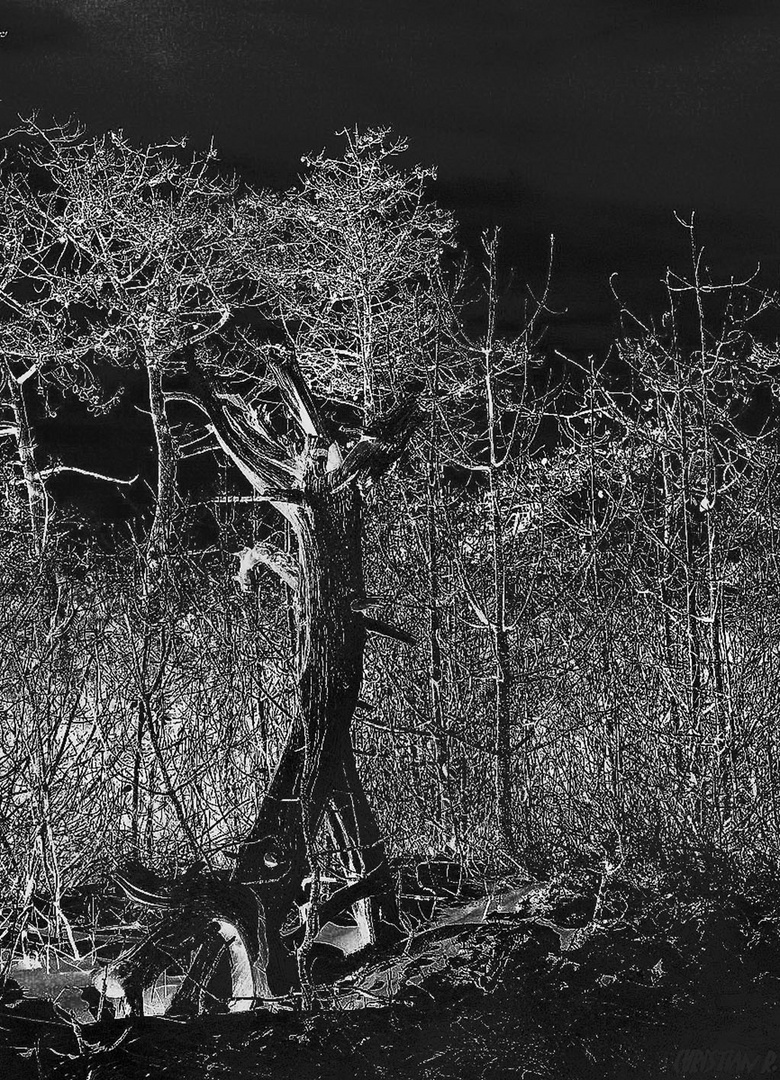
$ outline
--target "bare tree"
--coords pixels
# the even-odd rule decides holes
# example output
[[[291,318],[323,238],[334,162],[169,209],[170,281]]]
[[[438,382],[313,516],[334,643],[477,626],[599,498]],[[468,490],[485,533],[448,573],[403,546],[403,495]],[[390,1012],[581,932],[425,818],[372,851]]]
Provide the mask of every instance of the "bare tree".
[[[27,253],[27,272],[42,284],[80,364],[79,375],[94,393],[103,363],[139,367],[145,372],[157,467],[153,517],[146,541],[146,565],[133,675],[138,712],[132,821],[135,847],[140,843],[141,786],[144,745],[148,738],[153,760],[148,786],[153,787],[153,771],[160,775],[194,854],[201,850],[180,803],[161,748],[165,714],[166,667],[169,659],[167,616],[169,559],[175,520],[179,447],[163,392],[163,378],[177,369],[177,355],[221,330],[231,316],[230,303],[237,291],[228,244],[230,184],[214,174],[212,152],[184,160],[180,142],[135,149],[118,133],[89,140],[77,125],[43,128],[31,119],[21,127],[22,152],[31,166],[44,172],[47,179],[43,193],[15,200],[29,232],[41,239],[38,250]]]
[[[28,505],[29,532],[35,554],[42,555],[49,537],[51,507],[45,480],[68,467],[40,462],[33,418],[31,392],[44,397],[50,390],[72,392],[94,408],[108,406],[80,350],[72,341],[65,312],[77,300],[78,290],[51,275],[61,250],[47,223],[52,201],[49,193],[34,192],[25,176],[7,169],[0,186],[0,225],[3,237],[0,270],[0,437],[11,438]]]
[[[69,315],[69,329],[83,357],[143,368],[147,378],[149,407],[157,453],[157,479],[154,516],[148,538],[151,561],[163,559],[169,545],[175,507],[178,451],[163,395],[163,378],[176,370],[178,354],[217,333],[228,322],[237,287],[227,239],[230,234],[229,206],[233,185],[215,174],[213,151],[183,160],[184,141],[136,149],[118,132],[90,140],[76,124],[46,129],[29,119],[20,130],[28,163],[45,171],[49,186],[44,196],[27,200],[26,217],[49,246],[61,249],[54,260],[48,250],[39,255],[36,276],[46,282],[52,296]]]
[[[404,173],[394,163],[408,148],[405,140],[393,139],[388,129],[365,131],[342,131],[346,144],[342,156],[333,159],[324,153],[302,158],[307,168],[299,187],[285,193],[256,192],[244,200],[237,253],[257,292],[257,303],[280,323],[315,394],[334,402],[358,405],[366,426],[395,399],[405,380],[426,365],[436,323],[430,307],[440,281],[443,255],[454,243],[454,223],[451,215],[435,206],[427,195],[435,171],[418,166]]]
[[[328,218],[314,233],[303,205],[313,194],[286,197],[270,216],[268,198],[255,196],[240,206],[244,217],[233,248],[237,270],[254,284],[254,304],[283,330],[282,344],[269,344],[258,332],[238,331],[231,347],[182,349],[187,364],[170,379],[166,399],[187,402],[201,411],[220,450],[233,461],[257,494],[282,515],[297,540],[297,555],[291,558],[265,541],[244,550],[239,577],[245,583],[259,564],[276,574],[294,594],[296,614],[297,711],[279,762],[252,829],[238,847],[235,869],[227,880],[207,873],[184,881],[167,898],[176,910],[150,941],[118,967],[124,986],[138,1008],[140,987],[167,963],[164,950],[184,936],[197,942],[189,981],[179,996],[179,1006],[206,1007],[218,949],[207,933],[214,918],[236,929],[248,965],[233,978],[233,996],[260,1001],[300,984],[308,1001],[307,955],[318,926],[352,906],[367,942],[398,936],[398,919],[385,848],[357,771],[350,731],[361,688],[367,633],[410,642],[409,634],[371,613],[377,601],[365,592],[362,550],[363,496],[400,456],[416,424],[415,397],[400,375],[414,366],[405,354],[408,337],[401,315],[419,303],[423,284],[431,285],[445,230],[442,218],[431,210],[417,232],[423,174],[395,175],[385,164],[384,136],[349,144],[345,165],[314,163],[327,174]],[[296,962],[282,932],[306,877],[311,880],[303,940]],[[327,896],[320,887],[323,856],[318,837],[324,823],[344,869],[342,886]],[[318,309],[317,293],[340,281],[346,291]],[[430,234],[431,253],[425,254],[426,279],[413,242]],[[273,265],[279,248],[278,230],[284,231],[284,265]],[[356,178],[371,181],[355,201]],[[309,299],[302,303],[300,279],[305,276]],[[349,338],[348,358],[340,351]]]

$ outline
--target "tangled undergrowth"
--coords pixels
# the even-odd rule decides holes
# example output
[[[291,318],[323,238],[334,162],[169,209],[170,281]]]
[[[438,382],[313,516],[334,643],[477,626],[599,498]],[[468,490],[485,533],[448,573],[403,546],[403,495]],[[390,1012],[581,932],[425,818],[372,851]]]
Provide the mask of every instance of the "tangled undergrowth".
[[[300,1077],[366,1080],[522,1077],[531,1080],[684,1076],[771,1075],[780,1071],[780,918],[769,877],[743,880],[739,891],[725,883],[673,876],[640,884],[615,874],[605,890],[603,877],[577,870],[513,890],[505,881],[492,902],[447,902],[440,907],[433,930],[421,928],[402,950],[360,957],[333,982],[334,966],[320,965],[320,1009],[313,1013],[290,1012],[207,1016],[183,1022],[167,1017],[79,1024],[53,1003],[34,1000],[6,981],[0,1023],[9,1048],[0,1052],[5,1077],[39,1076],[75,1080],[139,1080],[144,1077],[275,1080]]]

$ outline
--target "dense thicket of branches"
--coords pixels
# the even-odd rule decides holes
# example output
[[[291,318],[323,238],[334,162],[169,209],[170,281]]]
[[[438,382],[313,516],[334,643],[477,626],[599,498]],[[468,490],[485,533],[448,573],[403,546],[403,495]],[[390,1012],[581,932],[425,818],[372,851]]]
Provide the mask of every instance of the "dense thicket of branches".
[[[226,447],[217,425],[193,439],[196,412],[173,425],[168,395],[186,402],[184,376],[194,368],[225,384],[222,396],[292,445],[282,414],[284,382],[270,383],[262,363],[293,355],[326,418],[371,444],[376,419],[413,379],[422,416],[405,459],[376,488],[366,481],[366,594],[389,609],[417,645],[373,639],[353,735],[361,775],[391,855],[448,852],[461,858],[531,865],[575,851],[665,860],[681,851],[762,859],[780,849],[780,594],[776,399],[780,352],[752,330],[770,299],[746,285],[717,288],[708,280],[693,238],[690,277],[667,276],[668,307],[657,327],[623,313],[624,332],[607,357],[572,361],[565,381],[553,387],[537,337],[540,309],[520,336],[502,338],[494,237],[485,237],[485,280],[457,272],[454,223],[428,200],[429,172],[400,170],[387,133],[349,134],[341,159],[309,158],[299,188],[284,194],[250,191],[218,177],[211,157],[188,160],[175,146],[134,149],[117,135],[91,141],[73,129],[45,131],[30,123],[16,138],[2,186],[0,427],[4,483],[0,527],[0,904],[19,936],[42,897],[63,935],[62,892],[130,857],[168,868],[199,859],[218,869],[244,836],[274,772],[296,704],[287,532],[236,475],[208,496],[215,522],[210,550],[185,510],[177,463],[190,452]],[[72,529],[48,492],[49,478],[69,463],[41,459],[36,432],[41,398],[63,411],[110,405],[109,365],[138,368],[144,375],[159,471],[144,536],[98,548]],[[97,446],[94,473],[112,472]],[[233,547],[239,534],[246,546],[239,568]]]

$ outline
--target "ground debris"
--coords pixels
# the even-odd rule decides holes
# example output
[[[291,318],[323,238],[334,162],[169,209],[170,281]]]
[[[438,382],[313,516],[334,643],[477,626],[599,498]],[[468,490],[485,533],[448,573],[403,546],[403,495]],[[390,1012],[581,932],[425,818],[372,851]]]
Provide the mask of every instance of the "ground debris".
[[[8,983],[0,1023],[18,1052],[38,1055],[41,1076],[74,1080],[135,1080],[148,1077],[278,1080],[295,1077],[374,1080],[524,1077],[531,1080],[680,1076],[704,1054],[737,1054],[780,1055],[780,978],[780,933],[771,905],[700,896],[648,886],[644,890],[617,880],[599,921],[592,920],[596,887],[573,876],[446,908],[437,922],[392,952],[356,956],[350,970],[318,986],[318,1012],[220,1014],[183,1022],[167,1018],[68,1025],[51,1002],[37,1003],[37,1015],[28,996]]]

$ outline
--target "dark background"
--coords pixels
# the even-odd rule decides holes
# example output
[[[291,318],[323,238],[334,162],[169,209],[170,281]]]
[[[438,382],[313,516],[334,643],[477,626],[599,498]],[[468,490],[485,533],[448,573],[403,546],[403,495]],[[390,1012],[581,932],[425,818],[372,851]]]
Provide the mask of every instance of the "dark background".
[[[580,351],[604,350],[615,330],[616,312],[607,277],[617,271],[619,292],[643,315],[662,303],[661,279],[667,265],[686,269],[688,237],[672,216],[695,211],[706,262],[718,276],[747,276],[761,263],[761,283],[774,288],[780,274],[780,122],[780,5],[774,0],[497,0],[63,0],[0,0],[0,130],[36,109],[43,120],[77,115],[95,133],[120,126],[138,143],[188,133],[199,148],[213,137],[223,160],[271,187],[294,183],[303,153],[340,145],[333,133],[346,126],[388,125],[411,140],[410,159],[438,167],[437,200],[456,211],[468,244],[488,225],[502,225],[504,259],[517,267],[519,280],[538,290],[545,279],[550,232],[556,237],[551,304],[562,312],[547,330],[550,346]]]

